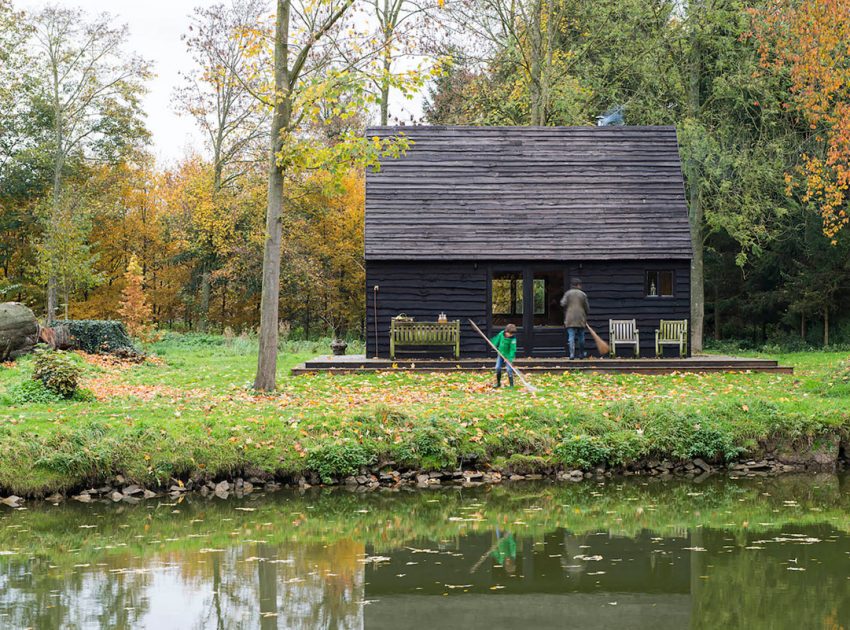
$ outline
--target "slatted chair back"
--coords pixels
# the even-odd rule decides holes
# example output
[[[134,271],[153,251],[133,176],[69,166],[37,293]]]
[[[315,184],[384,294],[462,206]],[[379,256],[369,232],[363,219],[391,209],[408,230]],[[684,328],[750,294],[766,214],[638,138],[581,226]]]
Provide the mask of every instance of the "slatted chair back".
[[[635,319],[629,320],[609,320],[609,342],[611,349],[611,355],[616,357],[616,345],[628,345],[633,347],[635,357],[639,357],[640,349],[639,332]]]
[[[688,320],[660,320],[659,327],[656,331],[656,354],[661,356],[661,347],[664,345],[678,345],[681,357],[687,354]]]
[[[434,322],[419,322],[404,320],[392,319],[390,335],[391,357],[395,359],[395,348],[402,346],[410,347],[437,346],[446,346],[453,347],[455,356],[459,358],[460,334],[460,324],[459,320],[444,323]]]

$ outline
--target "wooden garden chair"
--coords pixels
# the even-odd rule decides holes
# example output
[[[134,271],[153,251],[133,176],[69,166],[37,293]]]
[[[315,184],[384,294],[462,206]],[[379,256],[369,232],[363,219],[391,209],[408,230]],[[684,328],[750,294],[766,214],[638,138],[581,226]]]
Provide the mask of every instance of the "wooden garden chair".
[[[634,350],[634,355],[637,359],[640,355],[640,350],[639,331],[637,327],[635,318],[630,320],[609,320],[609,340],[611,357],[615,357],[617,353],[617,346],[620,345],[632,346]]]
[[[662,347],[665,345],[678,345],[681,358],[687,355],[688,320],[660,320],[659,328],[655,330],[656,346],[656,356],[662,356]]]

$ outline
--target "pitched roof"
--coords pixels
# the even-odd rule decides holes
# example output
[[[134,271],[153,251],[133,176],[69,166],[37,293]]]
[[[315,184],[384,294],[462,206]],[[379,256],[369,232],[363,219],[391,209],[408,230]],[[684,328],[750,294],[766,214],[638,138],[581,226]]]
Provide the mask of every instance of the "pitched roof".
[[[406,134],[414,143],[403,157],[383,160],[380,171],[366,174],[366,258],[370,260],[561,260],[690,258],[692,249],[682,174],[675,127],[472,127],[413,126],[368,128],[368,137]]]

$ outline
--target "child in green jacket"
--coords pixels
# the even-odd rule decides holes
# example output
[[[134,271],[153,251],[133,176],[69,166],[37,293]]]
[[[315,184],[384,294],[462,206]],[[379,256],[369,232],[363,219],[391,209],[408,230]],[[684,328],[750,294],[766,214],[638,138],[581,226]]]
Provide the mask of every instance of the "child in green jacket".
[[[516,328],[515,324],[508,324],[503,331],[491,339],[491,341],[498,351],[495,369],[496,371],[496,388],[501,387],[502,368],[505,367],[508,374],[510,386],[514,387],[514,372],[510,365],[506,365],[503,357],[510,362],[514,362],[517,347]]]

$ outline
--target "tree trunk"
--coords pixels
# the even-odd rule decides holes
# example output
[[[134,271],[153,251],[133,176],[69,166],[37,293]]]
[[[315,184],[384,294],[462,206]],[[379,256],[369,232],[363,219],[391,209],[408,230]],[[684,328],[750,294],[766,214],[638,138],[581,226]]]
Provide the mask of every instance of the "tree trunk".
[[[282,226],[281,221],[284,190],[284,175],[277,163],[277,157],[283,147],[282,133],[288,126],[291,113],[291,92],[288,73],[288,37],[290,0],[278,0],[275,45],[275,65],[274,69],[276,102],[271,123],[271,138],[265,248],[264,249],[258,365],[254,386],[256,390],[271,391],[276,387],[276,371],[278,344],[278,321]]]
[[[31,309],[22,304],[15,302],[0,303],[0,361],[5,361],[30,352],[38,341],[38,334],[39,328],[34,314]]]
[[[718,341],[720,340],[720,308],[719,291],[717,286],[715,283],[714,292],[713,308],[714,310],[714,339]]]
[[[824,347],[829,347],[829,308],[824,306],[823,315],[824,322],[823,343]]]
[[[544,124],[544,113],[542,79],[542,54],[541,12],[543,8],[543,2],[539,0],[532,7],[533,14],[529,32],[529,59],[530,121],[530,126],[540,126]]]
[[[693,353],[701,352],[703,348],[703,332],[705,299],[704,290],[704,263],[703,218],[704,211],[701,202],[700,177],[700,166],[692,155],[689,159],[689,175],[688,179],[689,197],[689,215],[693,254],[691,266],[691,348]],[[689,18],[691,29],[691,44],[689,68],[688,115],[693,121],[697,121],[700,111],[700,93],[701,53],[698,32],[701,17],[700,4],[696,3]]]
[[[55,317],[58,306],[58,292],[56,278],[51,270],[48,277],[46,316],[47,325],[50,325],[55,322]]]
[[[200,298],[199,329],[202,333],[208,331],[208,325],[210,302],[211,286],[210,273],[206,263],[204,263],[201,278]]]
[[[389,77],[392,61],[391,40],[395,24],[392,24],[394,17],[390,13],[390,4],[389,0],[384,0],[384,10],[383,15],[385,24],[383,24],[384,48],[382,55],[382,60],[383,74],[381,78],[380,111],[381,126],[386,126],[388,123],[388,102],[390,90]]]
[[[801,313],[801,338],[804,342],[806,339],[807,334],[806,325],[806,317],[805,313]]]
[[[62,173],[64,166],[64,140],[61,99],[60,92],[60,82],[58,74],[58,67],[54,60],[52,64],[53,86],[54,141],[56,142],[53,163],[52,215],[49,219],[49,227],[55,227],[55,223],[59,220],[62,183]],[[47,294],[47,310],[46,319],[48,327],[54,322],[58,304],[58,284],[56,274],[56,263],[54,249],[55,245],[48,237],[46,245],[49,250],[48,255],[49,262]]]

